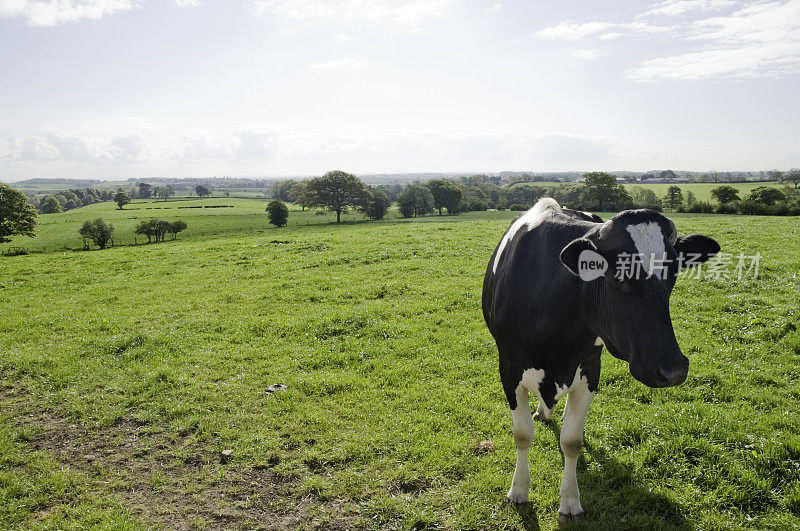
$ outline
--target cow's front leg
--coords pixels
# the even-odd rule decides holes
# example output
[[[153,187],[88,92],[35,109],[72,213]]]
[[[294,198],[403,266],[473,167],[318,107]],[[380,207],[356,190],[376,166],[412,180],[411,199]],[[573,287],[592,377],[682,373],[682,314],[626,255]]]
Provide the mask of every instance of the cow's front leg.
[[[533,434],[534,428],[530,410],[528,390],[520,383],[515,390],[516,402],[516,408],[511,411],[512,417],[512,428],[516,449],[516,463],[511,487],[507,495],[508,500],[513,503],[525,503],[529,501],[530,479],[528,459],[528,452]]]
[[[589,390],[589,385],[585,377],[577,377],[568,395],[560,437],[560,444],[564,457],[564,472],[560,490],[559,522],[564,522],[573,518],[582,518],[584,513],[580,501],[580,497],[576,474],[577,461],[582,446],[584,427],[590,405],[595,393]]]

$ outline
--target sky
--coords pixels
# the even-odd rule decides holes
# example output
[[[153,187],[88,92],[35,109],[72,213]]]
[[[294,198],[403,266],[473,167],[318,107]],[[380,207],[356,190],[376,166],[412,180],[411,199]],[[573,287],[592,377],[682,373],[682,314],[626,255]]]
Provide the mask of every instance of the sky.
[[[35,177],[105,179],[229,176],[274,177],[320,175],[333,168],[358,173],[645,170],[664,169],[703,171],[786,169],[800,165],[800,1],[672,0],[659,1],[459,0],[0,0],[0,179],[7,182]]]

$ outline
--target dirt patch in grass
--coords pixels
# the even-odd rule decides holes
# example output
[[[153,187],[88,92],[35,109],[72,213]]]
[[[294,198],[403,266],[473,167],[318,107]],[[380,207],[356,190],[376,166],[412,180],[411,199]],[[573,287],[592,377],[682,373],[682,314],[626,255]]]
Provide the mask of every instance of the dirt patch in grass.
[[[344,503],[328,500],[324,504],[312,496],[297,495],[298,479],[281,476],[272,469],[274,461],[251,467],[233,466],[226,455],[190,443],[187,436],[165,431],[160,427],[119,418],[112,426],[91,430],[54,412],[39,409],[35,396],[18,387],[0,388],[0,401],[20,432],[19,437],[33,450],[47,452],[65,467],[78,471],[86,476],[90,490],[115,494],[142,523],[169,529],[283,529],[309,526],[328,529],[346,529],[363,528],[366,522],[344,512]]]

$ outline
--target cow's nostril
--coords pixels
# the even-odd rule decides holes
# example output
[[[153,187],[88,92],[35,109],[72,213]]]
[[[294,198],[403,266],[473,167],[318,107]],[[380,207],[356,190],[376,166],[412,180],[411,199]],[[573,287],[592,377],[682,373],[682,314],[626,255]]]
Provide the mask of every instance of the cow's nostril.
[[[668,385],[678,385],[684,382],[687,376],[688,372],[686,368],[670,369],[666,369],[660,368],[659,372],[664,379],[668,382]]]

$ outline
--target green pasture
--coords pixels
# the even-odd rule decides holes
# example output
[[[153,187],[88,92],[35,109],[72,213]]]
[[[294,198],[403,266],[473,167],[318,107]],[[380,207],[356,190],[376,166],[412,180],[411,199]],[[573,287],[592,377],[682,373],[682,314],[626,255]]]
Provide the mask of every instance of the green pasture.
[[[215,198],[195,204],[235,204],[234,208],[176,209],[194,202],[136,202],[117,212],[107,204],[41,217],[38,238],[10,244],[48,251],[0,258],[0,528],[395,529],[555,529],[562,460],[558,447],[559,421],[537,425],[530,458],[533,481],[530,504],[516,508],[503,503],[515,462],[510,417],[497,374],[497,352],[480,315],[480,284],[489,255],[516,212],[491,212],[416,220],[330,224],[331,217],[292,211],[288,228],[268,226],[264,201]],[[648,389],[630,377],[626,364],[604,353],[600,391],[590,411],[578,477],[587,518],[568,529],[787,529],[800,527],[800,301],[800,222],[797,218],[671,215],[681,232],[712,235],[728,253],[762,254],[758,280],[680,279],[670,303],[678,341],[691,361],[690,378],[679,388]],[[81,247],[76,230],[84,220],[101,216],[114,223],[122,239],[138,218],[185,218],[190,228],[175,241],[80,252],[59,249]],[[479,441],[492,441],[493,451],[476,451]]]

